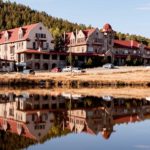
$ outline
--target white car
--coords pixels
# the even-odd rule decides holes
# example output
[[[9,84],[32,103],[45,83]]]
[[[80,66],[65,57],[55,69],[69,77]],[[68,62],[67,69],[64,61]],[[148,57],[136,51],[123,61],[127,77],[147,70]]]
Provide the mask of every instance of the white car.
[[[105,68],[110,69],[114,68],[114,65],[112,64],[108,64],[110,63],[104,65],[101,67]]]
[[[71,66],[67,66],[63,68],[62,71],[63,72],[71,72],[72,68]]]
[[[81,69],[81,68],[74,67],[73,69],[72,67],[72,72],[77,73],[84,73],[86,71]]]

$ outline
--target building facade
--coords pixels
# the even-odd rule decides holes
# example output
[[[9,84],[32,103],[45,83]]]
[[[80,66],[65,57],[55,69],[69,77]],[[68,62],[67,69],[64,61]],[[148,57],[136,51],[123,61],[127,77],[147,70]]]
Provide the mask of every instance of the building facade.
[[[98,60],[95,62],[100,64],[98,65],[101,65],[105,63],[112,63],[116,65],[143,65],[150,64],[150,48],[136,41],[130,40],[115,40],[115,32],[112,28],[110,24],[106,23],[103,27],[101,31],[97,28],[95,29],[91,29],[76,31],[76,33],[71,32],[66,34],[67,47],[67,51],[68,53],[72,53],[72,55],[77,57],[78,61],[82,61],[84,63],[89,59],[87,58],[91,58],[94,60]],[[131,59],[131,61],[129,64],[129,59]]]
[[[65,54],[58,54],[60,53],[54,51],[53,37],[52,36],[46,27],[41,23],[37,23],[37,24],[28,25],[22,27],[4,31],[3,30],[0,34],[0,55],[1,59],[15,61],[18,66],[22,66],[26,68],[31,68],[37,70],[46,70],[50,69],[55,66],[64,66],[65,64]]]
[[[30,68],[36,70],[49,70],[55,67],[64,67],[67,63],[67,56],[72,55],[74,63],[73,61],[71,65],[78,66],[83,66],[87,64],[92,61],[93,66],[100,66],[106,63],[113,63],[116,65],[143,65],[150,64],[150,48],[142,44],[132,40],[131,41],[123,40],[115,40],[114,35],[115,37],[115,32],[112,28],[110,24],[105,24],[101,31],[97,28],[76,31],[67,33],[64,35],[65,45],[65,50],[59,52],[54,50],[53,38],[51,34],[45,26],[41,23],[36,23],[38,24],[33,24],[17,28],[4,31],[0,32],[0,71],[13,71],[15,66],[13,63],[15,62],[16,66],[21,69],[26,68]]]

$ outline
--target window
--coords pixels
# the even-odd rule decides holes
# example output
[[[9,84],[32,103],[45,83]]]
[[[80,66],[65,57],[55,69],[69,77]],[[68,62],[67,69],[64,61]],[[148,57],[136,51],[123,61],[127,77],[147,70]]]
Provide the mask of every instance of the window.
[[[84,52],[84,47],[82,47],[82,52]],[[95,51],[97,52],[97,48]]]
[[[29,60],[33,57],[32,56],[31,54],[27,54],[26,56],[27,60]]]
[[[24,61],[24,55],[21,55],[21,61]]]
[[[60,60],[66,60],[66,56],[64,55],[60,55]]]
[[[14,55],[14,47],[11,47],[10,50],[10,54],[13,55]]]
[[[52,60],[57,60],[57,55],[52,55]]]
[[[43,59],[49,59],[51,57],[48,55],[43,55]]]
[[[35,59],[40,59],[40,55],[39,54],[35,54]]]
[[[50,48],[49,47],[49,43],[46,43],[46,49]]]
[[[35,37],[36,35],[36,38],[46,38],[46,34],[36,33]]]
[[[33,42],[33,49],[36,49],[36,44],[37,43]]]

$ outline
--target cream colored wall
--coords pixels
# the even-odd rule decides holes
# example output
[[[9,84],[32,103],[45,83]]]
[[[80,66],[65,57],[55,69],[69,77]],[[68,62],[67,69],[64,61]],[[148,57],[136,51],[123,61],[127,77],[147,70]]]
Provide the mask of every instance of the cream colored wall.
[[[45,122],[41,123],[35,123],[35,121],[32,121],[32,114],[29,115],[27,115],[27,120],[29,123],[28,122],[27,126],[31,134],[35,136],[37,140],[39,140],[48,133],[49,129],[54,125],[54,121],[55,118],[53,113],[46,112],[38,112],[33,114],[34,115],[37,116],[38,114],[39,113],[42,117],[42,120]],[[45,119],[44,115],[47,115],[48,117],[49,118]],[[41,125],[45,127],[44,128],[40,128]],[[34,127],[36,126],[37,128]],[[38,119],[37,117],[36,119]],[[52,120],[53,122],[51,122]]]
[[[87,45],[81,45],[83,46],[78,46],[70,47],[68,51],[68,52],[79,53],[83,53],[87,52]]]
[[[27,42],[27,48],[29,49],[33,49],[33,43],[35,40],[36,39],[35,34],[38,33],[46,34],[46,38],[48,44],[49,42],[49,50],[47,51],[55,49],[54,48],[54,44],[51,43],[51,42],[53,39],[52,35],[50,33],[46,27],[43,27],[45,26],[41,23],[38,23],[36,27],[29,33],[28,37],[30,40],[31,41]],[[40,27],[42,27],[42,30],[40,30]]]
[[[77,35],[77,39],[84,38],[85,38],[85,36],[83,32],[81,31],[83,30],[80,30]]]
[[[0,45],[0,58],[3,59],[12,60],[16,60],[17,62],[17,52],[23,51],[29,49],[33,49],[33,43],[35,40],[35,34],[37,33],[41,33],[46,34],[47,43],[49,43],[49,50],[47,51],[55,49],[54,48],[54,44],[53,44],[50,42],[54,39],[53,38],[51,34],[47,29],[42,23],[38,23],[40,24],[36,24],[38,25],[30,32],[28,38],[32,41],[27,42],[29,41],[19,41],[12,43],[6,43],[7,47],[7,51],[5,48],[5,46],[6,48],[5,43]],[[12,55],[10,53],[10,47],[13,46],[15,47],[14,56],[13,58]],[[38,29],[41,27],[42,27],[42,30]]]

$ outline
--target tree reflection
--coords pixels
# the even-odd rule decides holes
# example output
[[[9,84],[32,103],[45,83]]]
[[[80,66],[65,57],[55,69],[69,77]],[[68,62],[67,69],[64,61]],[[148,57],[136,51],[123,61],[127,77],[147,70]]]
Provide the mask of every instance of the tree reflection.
[[[29,145],[38,143],[38,142],[42,143],[53,138],[64,136],[70,133],[85,133],[90,134],[97,135],[101,134],[104,139],[109,139],[114,131],[114,127],[116,124],[129,123],[143,121],[146,119],[149,119],[150,113],[150,101],[146,100],[146,98],[140,99],[130,98],[132,99],[121,98],[117,98],[109,96],[97,97],[77,95],[60,93],[57,95],[53,95],[53,93],[41,95],[37,93],[37,94],[28,93],[17,94],[14,92],[0,95],[0,137],[1,145],[0,149],[16,149],[28,147]]]

